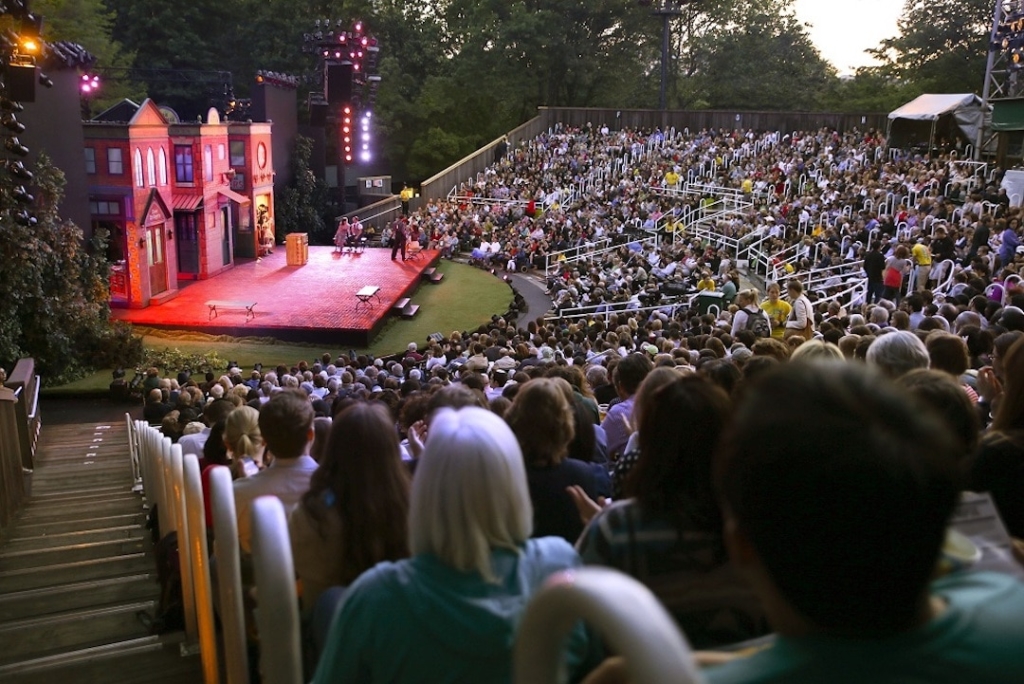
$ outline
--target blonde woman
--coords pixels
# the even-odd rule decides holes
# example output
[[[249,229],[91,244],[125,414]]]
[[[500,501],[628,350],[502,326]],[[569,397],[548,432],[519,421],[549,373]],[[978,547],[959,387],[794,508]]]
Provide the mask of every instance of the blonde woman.
[[[235,479],[252,475],[264,467],[263,458],[265,448],[263,439],[258,425],[259,413],[256,409],[248,406],[241,406],[229,413],[225,423],[224,432],[224,442],[232,461],[232,474]]]

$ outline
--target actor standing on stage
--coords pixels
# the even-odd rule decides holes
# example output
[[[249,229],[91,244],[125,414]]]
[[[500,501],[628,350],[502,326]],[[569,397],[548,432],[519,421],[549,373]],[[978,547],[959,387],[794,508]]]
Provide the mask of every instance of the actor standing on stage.
[[[403,263],[406,259],[407,228],[403,219],[399,219],[395,221],[394,233],[392,237],[392,247],[391,260],[395,260],[397,254],[400,249]]]
[[[350,225],[347,217],[343,217],[340,221],[334,238],[334,242],[336,247],[336,251],[343,252],[350,230]]]

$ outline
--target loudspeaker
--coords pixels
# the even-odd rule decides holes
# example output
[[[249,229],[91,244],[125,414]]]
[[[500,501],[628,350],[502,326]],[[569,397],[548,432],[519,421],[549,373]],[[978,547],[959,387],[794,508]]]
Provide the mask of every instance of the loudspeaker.
[[[37,68],[33,65],[19,65],[9,64],[4,79],[7,91],[7,97],[12,100],[24,103],[30,103],[35,102],[35,89],[37,78]]]
[[[309,115],[310,125],[318,127],[325,126],[329,105],[325,102],[310,102],[309,107]]]
[[[328,102],[333,105],[343,104],[351,102],[352,94],[352,78],[353,68],[351,63],[332,63],[326,65],[326,80]]]

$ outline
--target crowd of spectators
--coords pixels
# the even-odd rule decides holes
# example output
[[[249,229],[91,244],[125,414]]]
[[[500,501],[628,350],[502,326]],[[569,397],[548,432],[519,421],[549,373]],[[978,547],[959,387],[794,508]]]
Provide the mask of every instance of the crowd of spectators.
[[[820,646],[814,637],[866,639],[898,651],[912,641],[920,647],[910,659],[864,657],[865,681],[895,681],[884,668],[918,679],[942,662],[962,681],[1011,681],[1024,675],[1024,662],[1006,645],[1023,632],[1004,612],[1024,602],[1019,581],[985,575],[928,588],[958,490],[989,491],[1010,535],[1024,539],[1024,297],[1010,276],[1020,271],[1017,212],[994,186],[957,161],[889,157],[878,135],[711,133],[667,135],[589,129],[556,131],[515,149],[451,201],[429,203],[410,218],[411,238],[467,252],[488,241],[499,266],[540,267],[552,251],[613,238],[614,249],[545,274],[557,308],[633,300],[635,306],[578,319],[539,317],[520,326],[500,318],[382,359],[350,352],[268,369],[161,378],[154,368],[146,379],[145,418],[213,464],[232,464],[243,550],[247,551],[246,503],[259,494],[276,494],[288,507],[303,610],[315,630],[317,605],[343,599],[332,629],[316,638],[324,653],[315,681],[417,681],[444,672],[454,681],[509,681],[511,635],[523,606],[548,573],[585,563],[614,566],[648,584],[699,649],[713,649],[774,631],[789,648],[808,648],[806,663],[781,650],[706,671],[711,681],[834,681],[851,656]],[[741,284],[734,253],[686,232],[687,203],[703,201],[675,190],[700,173],[752,200],[750,214],[732,216],[714,227],[723,236],[764,240],[778,254],[797,244],[805,251],[760,292]],[[874,250],[882,259],[877,296],[837,299],[803,285],[816,253],[827,264],[862,258]],[[686,306],[654,307],[671,282],[729,292],[728,305],[713,313]],[[928,628],[976,609],[979,624],[956,637],[965,648],[941,652]],[[598,640],[578,629],[568,649],[575,679],[587,674],[603,656]],[[642,241],[646,225],[668,235],[659,248]],[[583,182],[616,163],[619,169],[607,184]],[[889,268],[901,271],[898,285],[883,282]],[[614,662],[593,675],[615,677]],[[945,276],[958,287],[933,288]],[[939,258],[955,270],[938,274]]]

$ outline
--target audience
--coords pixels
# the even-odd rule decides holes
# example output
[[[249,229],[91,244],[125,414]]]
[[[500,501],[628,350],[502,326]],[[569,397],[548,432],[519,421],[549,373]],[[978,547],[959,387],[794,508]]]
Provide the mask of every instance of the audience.
[[[163,427],[185,449],[207,452],[207,464],[232,462],[238,477],[235,490],[242,550],[249,553],[248,509],[256,495],[277,494],[291,513],[293,551],[306,615],[326,591],[334,601],[349,586],[316,681],[508,680],[511,636],[519,611],[545,575],[580,563],[566,542],[577,542],[585,561],[617,566],[649,583],[700,647],[715,647],[761,633],[766,614],[779,641],[762,655],[706,671],[716,681],[986,681],[988,661],[1016,681],[1021,664],[1003,646],[1016,632],[993,607],[993,594],[1010,610],[1021,603],[1019,587],[987,574],[954,575],[927,586],[961,474],[973,490],[990,491],[1013,536],[1024,536],[1020,409],[1024,320],[1020,257],[1007,246],[1020,236],[1019,210],[985,202],[994,182],[953,159],[889,158],[874,134],[614,131],[560,127],[520,146],[444,201],[431,201],[409,217],[408,234],[451,255],[471,253],[489,268],[536,269],[562,317],[492,321],[383,359],[353,353],[243,374],[235,365],[205,381],[146,374],[144,418]],[[736,254],[714,242],[727,237],[762,249],[769,270],[765,302],[745,283],[733,303],[703,311],[685,298],[698,290],[734,292],[744,276]],[[751,207],[707,225],[711,241],[692,232],[703,200],[687,189],[698,181],[751,200]],[[709,465],[720,434],[727,439],[719,471],[720,497],[714,500]],[[586,674],[583,631],[570,648],[574,675]],[[726,588],[708,603],[690,601],[709,580]],[[980,618],[970,629],[950,630],[973,603]],[[912,270],[908,256],[928,250],[932,268]],[[951,654],[935,646],[940,637],[956,642]],[[771,330],[749,324],[761,310]],[[883,284],[886,263],[900,275]],[[556,254],[577,247],[578,261]]]
[[[333,623],[313,683],[458,681],[511,682],[511,647],[519,617],[529,599],[551,573],[579,566],[579,558],[569,543],[557,537],[532,538],[532,512],[523,457],[513,432],[500,418],[483,409],[472,407],[458,410],[442,409],[431,419],[426,445],[413,482],[409,514],[409,541],[412,559],[381,563],[359,577],[351,587]],[[570,673],[583,666],[590,647],[586,633],[578,626],[566,646]]]

